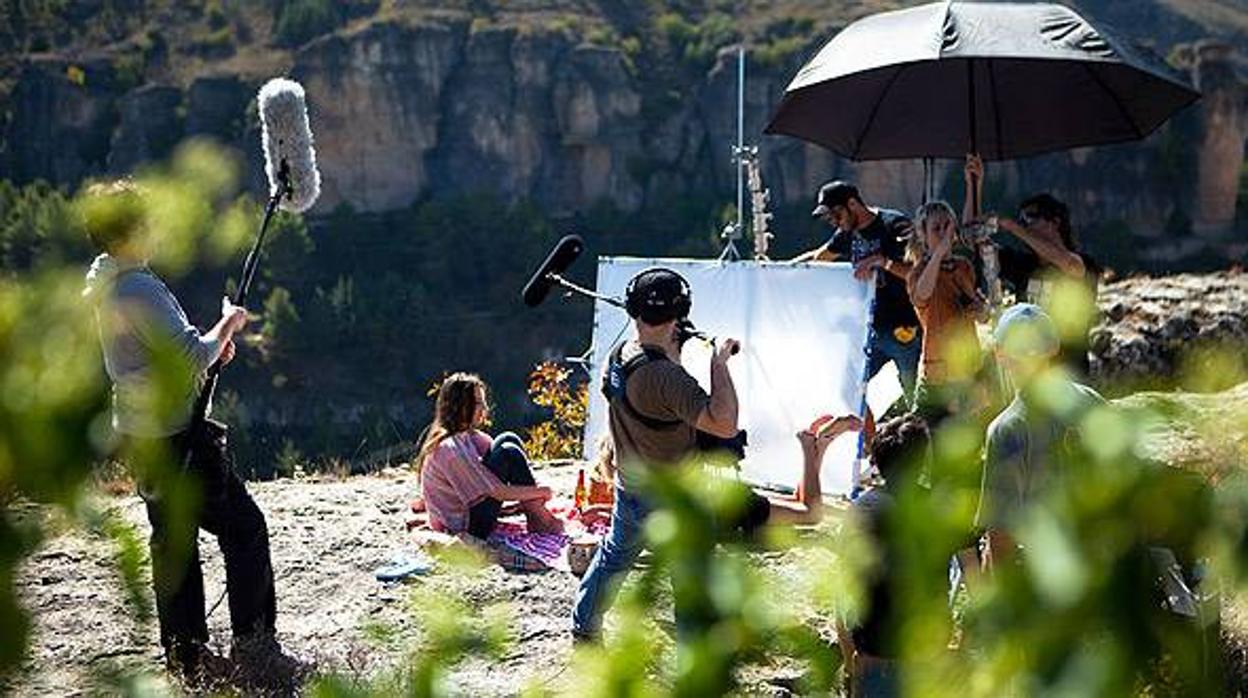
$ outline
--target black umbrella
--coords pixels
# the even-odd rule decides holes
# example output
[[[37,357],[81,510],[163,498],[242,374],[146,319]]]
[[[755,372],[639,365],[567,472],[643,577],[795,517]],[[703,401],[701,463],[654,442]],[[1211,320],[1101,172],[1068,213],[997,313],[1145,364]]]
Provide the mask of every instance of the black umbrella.
[[[958,158],[972,151],[994,160],[1031,156],[1066,148],[1141,139],[1200,95],[1154,54],[1095,26],[1068,7],[1047,3],[941,2],[874,15],[855,22],[836,35],[795,75],[765,132],[785,134],[819,144],[854,160],[935,157]]]

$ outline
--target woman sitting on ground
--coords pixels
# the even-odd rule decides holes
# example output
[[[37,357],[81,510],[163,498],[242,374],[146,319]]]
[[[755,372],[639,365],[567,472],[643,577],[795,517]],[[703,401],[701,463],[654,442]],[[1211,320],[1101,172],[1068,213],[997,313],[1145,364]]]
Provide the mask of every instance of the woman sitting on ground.
[[[487,386],[477,375],[456,372],[445,379],[438,390],[434,419],[425,436],[416,462],[420,472],[421,492],[433,529],[450,533],[466,532],[484,541],[493,531],[506,501],[515,501],[527,518],[529,532],[554,532],[562,530],[562,523],[546,509],[545,502],[552,497],[551,488],[537,485],[519,437],[509,431],[492,438],[482,430],[488,419]]]
[[[980,349],[974,320],[986,310],[986,302],[976,284],[974,267],[968,258],[954,251],[959,238],[955,215],[948,203],[936,201],[922,205],[915,216],[915,230],[907,248],[907,261],[913,265],[907,281],[907,289],[923,329],[920,376],[914,399],[914,411],[930,421],[937,421],[965,409],[974,377],[980,366]]]

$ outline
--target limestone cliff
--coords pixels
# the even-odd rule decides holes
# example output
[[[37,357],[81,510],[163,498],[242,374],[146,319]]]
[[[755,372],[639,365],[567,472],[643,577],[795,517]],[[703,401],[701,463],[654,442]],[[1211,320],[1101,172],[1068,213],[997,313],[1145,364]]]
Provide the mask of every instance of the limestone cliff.
[[[555,215],[586,211],[603,202],[629,213],[701,192],[732,199],[734,175],[729,146],[735,139],[735,52],[721,52],[701,74],[688,71],[673,79],[672,57],[641,54],[615,39],[590,39],[557,22],[483,22],[464,12],[416,18],[379,13],[292,50],[286,72],[306,84],[325,190],[314,215],[346,203],[358,211],[395,210],[426,198],[489,191],[504,200],[533,200]],[[185,136],[205,134],[245,152],[253,189],[262,190],[253,96],[264,75],[226,68],[200,70],[181,80],[156,70],[146,84],[133,85],[113,61],[48,54],[26,57],[15,72],[0,149],[0,176],[22,182],[41,178],[72,186],[87,176],[123,172],[164,155]],[[1035,189],[1053,190],[1070,201],[1077,220],[1090,229],[1115,220],[1138,235],[1158,237],[1189,220],[1196,230],[1221,235],[1235,226],[1239,171],[1244,157],[1244,90],[1230,45],[1210,43],[1191,51],[1192,76],[1207,98],[1142,144],[1076,151],[991,167],[989,205],[1007,207]],[[854,178],[872,202],[909,210],[921,201],[924,174],[918,162],[850,163],[790,138],[749,136],[761,146],[764,177],[777,205],[799,210],[819,183],[834,176]],[[758,134],[804,55],[797,49],[774,60],[751,60],[746,98],[746,134]],[[960,197],[960,165],[938,162],[935,177],[945,196]],[[810,31],[807,52],[830,32]]]

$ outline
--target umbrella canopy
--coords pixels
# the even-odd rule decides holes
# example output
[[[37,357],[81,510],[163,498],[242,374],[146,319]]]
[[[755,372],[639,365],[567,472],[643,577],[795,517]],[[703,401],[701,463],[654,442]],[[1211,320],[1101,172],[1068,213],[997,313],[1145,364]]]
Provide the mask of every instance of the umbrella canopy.
[[[788,135],[819,144],[854,160],[933,157],[958,158],[971,151],[996,160],[1030,156],[1073,147],[1135,140],[1147,136],[1171,115],[1200,96],[1186,81],[1153,54],[1093,25],[1069,7],[1048,3],[941,2],[871,16],[853,23],[830,40],[794,77],[765,132]]]

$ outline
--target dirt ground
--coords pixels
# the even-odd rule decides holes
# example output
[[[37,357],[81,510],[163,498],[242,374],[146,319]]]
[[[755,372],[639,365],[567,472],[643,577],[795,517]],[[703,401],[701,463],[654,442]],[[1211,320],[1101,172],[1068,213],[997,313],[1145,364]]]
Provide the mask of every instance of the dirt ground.
[[[280,641],[292,654],[315,663],[319,671],[360,679],[378,676],[404,664],[421,639],[420,606],[450,595],[475,609],[505,603],[513,642],[502,660],[470,658],[455,667],[444,684],[453,695],[485,696],[516,695],[535,686],[561,694],[577,692],[578,673],[569,669],[573,649],[568,625],[578,580],[568,572],[509,574],[495,564],[471,573],[441,565],[431,573],[393,586],[376,582],[372,570],[412,544],[404,529],[405,509],[417,486],[414,475],[406,469],[389,469],[376,474],[339,479],[300,479],[248,484],[269,522],[279,610],[277,628]],[[46,528],[53,531],[18,573],[19,594],[34,622],[30,653],[22,672],[7,685],[0,684],[0,693],[26,696],[112,694],[121,690],[115,676],[131,676],[130,689],[180,692],[163,671],[155,621],[140,625],[125,599],[111,540],[53,520]],[[805,670],[799,663],[782,658],[741,670],[742,694],[791,696]],[[1231,686],[1248,686],[1248,614],[1242,601],[1225,607],[1223,649]],[[781,585],[805,565],[801,548],[751,554]],[[212,537],[201,538],[209,606],[217,600],[225,586],[220,554]],[[103,499],[145,539],[149,531],[141,502],[134,494]],[[224,656],[229,648],[228,604],[222,603],[208,619],[214,647]],[[577,467],[542,467],[537,476],[565,494],[573,490]],[[830,638],[830,622],[816,615],[801,614],[818,633]],[[608,631],[639,619],[608,616]],[[804,536],[832,535],[835,519]]]
[[[578,579],[563,571],[514,575],[494,565],[470,575],[446,569],[392,587],[375,581],[373,570],[409,545],[403,524],[407,502],[414,495],[415,477],[407,470],[395,469],[335,481],[285,480],[248,485],[268,519],[278,598],[278,636],[285,647],[299,657],[315,661],[319,669],[359,677],[372,675],[402,661],[420,636],[413,608],[427,595],[442,593],[461,597],[475,608],[506,601],[510,605],[513,648],[500,662],[470,658],[456,668],[447,685],[458,695],[514,695],[535,684],[558,691],[574,689],[572,672],[566,671],[571,656],[570,615]],[[61,534],[48,538],[19,574],[19,592],[35,623],[31,652],[23,672],[7,690],[17,695],[80,695],[109,689],[108,676],[121,668],[149,673],[150,683],[165,683],[155,621],[141,626],[125,602],[110,541],[76,528],[63,527]],[[795,678],[796,667],[776,666],[749,670],[751,693],[785,694]],[[201,537],[208,605],[216,601],[225,586],[220,554],[212,537]],[[141,501],[133,494],[107,500],[146,539],[149,530]],[[222,603],[208,619],[213,643],[224,655],[229,648],[228,604]],[[542,468],[538,477],[562,492],[572,491],[576,467]]]

